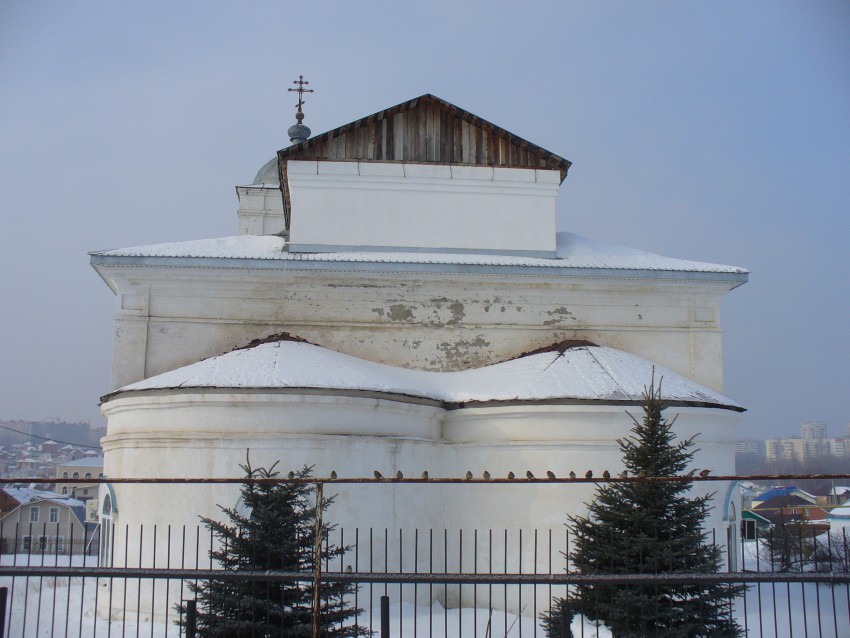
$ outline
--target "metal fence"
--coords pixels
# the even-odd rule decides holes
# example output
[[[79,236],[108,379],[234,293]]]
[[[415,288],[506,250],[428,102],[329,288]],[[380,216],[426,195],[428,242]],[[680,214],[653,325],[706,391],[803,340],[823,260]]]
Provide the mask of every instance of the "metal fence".
[[[322,586],[343,581],[356,586],[348,604],[362,610],[356,621],[376,635],[404,638],[447,638],[457,636],[477,638],[542,638],[546,635],[541,620],[555,599],[564,597],[581,585],[611,585],[624,588],[658,588],[687,585],[719,585],[730,589],[746,584],[746,592],[728,597],[729,610],[748,636],[850,636],[850,573],[846,570],[850,537],[844,531],[830,535],[811,529],[772,530],[748,540],[742,534],[731,548],[725,531],[708,537],[737,558],[734,571],[698,574],[665,573],[662,565],[656,573],[603,575],[577,573],[568,558],[572,544],[568,529],[389,529],[384,527],[333,529],[323,542],[348,551],[321,564],[321,574],[274,571],[223,572],[209,556],[218,541],[204,525],[153,525],[136,527],[105,525],[94,530],[88,537],[65,541],[68,552],[50,551],[49,542],[33,548],[33,538],[50,534],[0,531],[0,536],[9,540],[0,546],[0,585],[8,591],[1,624],[5,636],[186,636],[188,622],[176,605],[194,598],[189,585],[211,580],[251,582],[259,591],[281,581],[310,587],[317,577]],[[579,615],[571,620],[570,629],[575,636],[611,636],[605,626]],[[24,535],[32,540],[25,551]]]

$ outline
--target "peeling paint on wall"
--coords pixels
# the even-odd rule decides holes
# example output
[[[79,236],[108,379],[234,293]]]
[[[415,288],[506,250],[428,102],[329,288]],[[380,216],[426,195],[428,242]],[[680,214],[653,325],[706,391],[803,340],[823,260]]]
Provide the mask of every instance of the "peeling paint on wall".
[[[447,341],[437,344],[436,349],[444,354],[442,361],[433,360],[432,364],[437,368],[448,370],[457,370],[486,365],[492,362],[490,348],[491,342],[480,335],[473,339],[460,339],[456,341]]]
[[[543,321],[543,325],[552,326],[563,322],[568,319],[577,320],[573,313],[566,309],[566,308],[562,306],[546,312],[552,319]]]
[[[412,321],[414,317],[414,312],[413,314],[414,307],[412,306],[401,304],[395,304],[390,306],[388,312],[385,314],[390,321]]]
[[[455,302],[449,305],[449,310],[450,308],[452,314],[452,318],[446,322],[448,326],[449,325],[455,325],[461,322],[465,315],[465,309],[464,304],[459,302]]]

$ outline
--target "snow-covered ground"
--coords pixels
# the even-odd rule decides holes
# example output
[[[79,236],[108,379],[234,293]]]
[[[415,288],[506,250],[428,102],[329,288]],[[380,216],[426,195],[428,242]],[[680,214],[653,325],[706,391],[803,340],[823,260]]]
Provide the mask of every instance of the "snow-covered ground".
[[[10,589],[6,630],[8,637],[106,637],[119,636],[161,638],[180,635],[175,610],[168,610],[168,618],[158,622],[151,622],[132,613],[126,618],[109,622],[95,613],[96,608],[109,600],[111,589],[109,581],[95,578],[5,577],[0,580],[0,585]],[[779,637],[802,636],[842,638],[850,636],[850,592],[847,586],[832,587],[825,585],[783,584],[752,586],[745,597],[736,602],[735,615],[751,636]],[[524,616],[485,609],[444,609],[438,602],[432,606],[394,603],[390,608],[390,626],[392,638],[454,638],[460,636],[478,638],[543,638],[546,634],[527,609]],[[609,638],[610,632],[592,622],[575,618],[572,627],[575,636]],[[378,632],[380,624],[379,609],[363,611],[359,621]],[[2,564],[7,565],[15,561],[17,565],[36,564],[27,556],[2,556]],[[548,587],[540,586],[537,600],[542,600],[549,595]],[[63,566],[63,558],[51,558],[46,564]],[[157,589],[166,587],[166,581],[160,580],[156,585]],[[395,589],[397,599],[398,586],[390,586],[390,600]],[[82,557],[74,557],[74,565],[82,565]],[[112,602],[113,606],[121,606],[116,597]],[[167,586],[177,587],[176,581]]]

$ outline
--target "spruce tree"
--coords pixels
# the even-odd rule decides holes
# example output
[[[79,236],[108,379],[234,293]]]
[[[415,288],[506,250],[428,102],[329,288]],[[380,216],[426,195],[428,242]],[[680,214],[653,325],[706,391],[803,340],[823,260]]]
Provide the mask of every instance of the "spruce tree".
[[[708,540],[702,526],[706,519],[711,495],[689,497],[690,482],[639,480],[612,482],[598,487],[587,517],[569,516],[572,541],[571,559],[577,573],[604,575],[718,572],[721,566],[721,548]],[[739,636],[742,630],[731,615],[731,601],[743,588],[724,584],[649,584],[633,585],[595,583],[577,585],[567,598],[554,600],[551,611],[542,619],[550,638],[560,638],[560,615],[562,607],[567,606],[569,614],[580,613],[609,627],[616,637],[662,637]],[[664,420],[660,384],[656,389],[654,381],[644,392],[642,421],[633,418],[632,436],[618,441],[626,469],[638,478],[683,476],[693,457],[693,438],[676,443],[672,429],[673,421]]]
[[[197,602],[197,635],[204,637],[284,636],[296,638],[312,636],[313,574],[316,563],[316,500],[312,485],[307,482],[248,482],[241,489],[241,508],[220,508],[227,520],[201,519],[216,541],[209,553],[211,559],[225,571],[255,571],[278,570],[305,573],[304,582],[233,580],[227,581],[214,579],[188,584]],[[332,638],[351,638],[369,635],[369,631],[350,621],[360,612],[347,604],[356,587],[350,584],[327,582],[321,585],[320,635]],[[253,468],[248,461],[241,466],[248,479],[275,479],[278,475],[274,465],[270,468]],[[347,549],[324,544],[320,559],[325,564],[345,553]],[[310,478],[312,468],[306,467],[292,476],[298,479]],[[186,626],[186,607],[178,604],[181,626]],[[322,499],[319,505],[323,512],[328,508],[332,499]],[[325,524],[321,532],[326,539],[330,527]]]

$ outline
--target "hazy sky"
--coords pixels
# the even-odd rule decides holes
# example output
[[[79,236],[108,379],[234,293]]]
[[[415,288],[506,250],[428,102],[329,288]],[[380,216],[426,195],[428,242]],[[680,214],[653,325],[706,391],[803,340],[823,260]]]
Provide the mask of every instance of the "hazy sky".
[[[285,91],[301,73],[316,91],[307,101],[305,122],[316,134],[424,93],[434,93],[574,162],[559,198],[559,228],[676,257],[743,266],[751,270],[751,282],[727,295],[722,305],[727,395],[747,406],[740,437],[796,433],[804,420],[825,420],[835,436],[850,422],[850,254],[850,2],[760,2],[399,2],[42,2],[0,1],[0,159],[2,294],[0,329],[0,418],[88,420],[100,424],[98,397],[108,391],[114,297],[87,262],[90,250],[236,234],[236,184],[249,184],[259,167],[286,145],[295,99]]]

